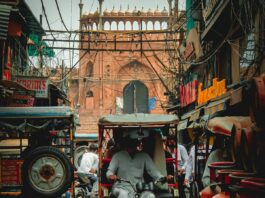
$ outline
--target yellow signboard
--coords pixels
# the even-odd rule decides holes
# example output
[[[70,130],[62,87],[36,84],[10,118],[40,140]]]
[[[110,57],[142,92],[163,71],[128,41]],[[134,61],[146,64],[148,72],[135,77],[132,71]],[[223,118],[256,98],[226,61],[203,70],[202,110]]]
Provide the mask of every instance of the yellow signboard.
[[[199,83],[198,92],[198,105],[200,105],[206,102],[223,94],[226,93],[226,80],[224,79],[220,81],[217,80],[217,78],[214,78],[213,81],[213,85],[210,87],[206,89],[202,90],[203,83]]]

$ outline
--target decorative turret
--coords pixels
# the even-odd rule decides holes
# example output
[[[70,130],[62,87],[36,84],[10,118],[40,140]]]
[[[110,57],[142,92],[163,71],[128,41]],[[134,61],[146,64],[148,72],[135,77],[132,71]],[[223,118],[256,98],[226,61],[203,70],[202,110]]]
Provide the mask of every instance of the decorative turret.
[[[139,15],[138,14],[138,10],[136,9],[136,5],[135,7],[132,14],[135,16]]]
[[[129,7],[129,4],[128,7],[126,11],[125,10],[125,15],[130,16],[132,16],[132,12]]]
[[[90,14],[88,12],[84,12],[82,15],[82,18],[84,18],[88,16]]]
[[[168,12],[166,8],[164,7],[163,11],[161,12],[162,16],[168,16]]]
[[[123,10],[122,11],[122,6],[120,4],[120,9],[118,13],[119,16],[124,16],[125,14]]]
[[[94,13],[93,12],[89,12],[88,15],[88,17],[90,17],[94,15]]]
[[[154,12],[155,17],[156,16],[160,16],[161,15],[161,11],[159,9],[158,4],[157,7],[155,11]]]
[[[97,8],[97,9],[94,13],[94,15],[99,15],[99,8]]]
[[[104,16],[110,16],[111,12],[110,14],[110,11],[106,8],[104,12],[103,13]]]
[[[145,7],[142,7],[141,12],[142,17],[143,16],[146,16],[147,15],[147,11],[143,8]]]
[[[118,12],[115,8],[115,6],[113,6],[113,8],[111,12],[111,15],[114,16],[118,16]]]
[[[149,9],[147,13],[148,16],[153,16],[154,14],[153,10],[150,8]]]

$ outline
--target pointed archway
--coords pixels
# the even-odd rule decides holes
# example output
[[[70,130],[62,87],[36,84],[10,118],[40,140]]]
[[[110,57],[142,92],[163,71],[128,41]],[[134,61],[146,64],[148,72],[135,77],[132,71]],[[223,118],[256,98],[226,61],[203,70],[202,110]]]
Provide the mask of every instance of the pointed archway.
[[[124,105],[124,113],[129,113],[127,114],[134,113],[148,113],[148,89],[145,84],[138,80],[135,80],[130,82],[124,87],[123,91]]]

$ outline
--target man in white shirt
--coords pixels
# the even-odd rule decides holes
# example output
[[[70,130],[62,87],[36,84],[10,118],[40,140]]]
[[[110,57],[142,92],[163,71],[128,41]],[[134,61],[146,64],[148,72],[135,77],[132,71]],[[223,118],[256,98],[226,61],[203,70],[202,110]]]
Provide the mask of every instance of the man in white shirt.
[[[186,161],[185,168],[186,173],[184,183],[186,185],[188,185],[188,183],[193,181],[194,180],[195,168],[195,160],[197,164],[196,172],[199,177],[200,178],[201,178],[203,173],[206,161],[206,146],[203,140],[199,140],[198,142],[197,155],[197,159],[195,159],[195,145],[194,145],[191,147],[188,160]],[[213,145],[209,145],[209,149],[211,150],[212,146]]]
[[[92,143],[91,145],[90,143],[89,149],[83,154],[80,165],[77,171],[78,175],[83,181],[87,182],[91,181],[90,182],[92,188],[94,182],[97,181],[97,177],[98,161],[99,161],[97,153],[98,147],[96,144]]]
[[[184,178],[185,165],[187,160],[188,160],[188,154],[186,149],[183,145],[177,144],[177,147],[176,144],[176,138],[173,134],[172,136],[168,136],[166,142],[166,155],[170,154],[172,158],[176,158],[176,148],[177,150],[177,154],[178,170],[180,174],[178,174],[179,180],[179,185],[180,197],[185,197],[184,192],[184,188],[183,184]],[[167,165],[167,168],[171,175],[172,174],[177,174],[174,172],[175,168],[175,164],[172,165]]]

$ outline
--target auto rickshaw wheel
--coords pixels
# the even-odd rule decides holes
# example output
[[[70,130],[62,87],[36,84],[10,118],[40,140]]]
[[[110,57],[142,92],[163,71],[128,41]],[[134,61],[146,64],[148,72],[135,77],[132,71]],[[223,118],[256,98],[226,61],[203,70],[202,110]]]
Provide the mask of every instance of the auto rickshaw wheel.
[[[48,197],[54,197],[59,196],[65,192],[71,185],[73,177],[73,168],[69,159],[62,152],[57,149],[53,147],[47,146],[42,146],[31,151],[26,157],[22,167],[23,190],[23,194],[27,197],[35,197],[39,196]]]

